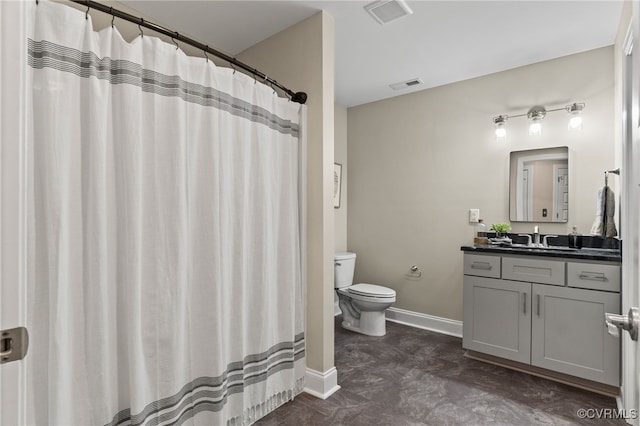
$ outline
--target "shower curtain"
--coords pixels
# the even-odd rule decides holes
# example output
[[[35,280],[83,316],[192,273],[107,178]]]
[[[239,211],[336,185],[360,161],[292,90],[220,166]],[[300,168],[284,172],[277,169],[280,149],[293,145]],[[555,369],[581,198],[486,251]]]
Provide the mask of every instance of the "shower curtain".
[[[51,425],[100,425],[249,424],[301,392],[305,365],[303,310],[303,134],[304,107],[276,96],[273,90],[248,76],[215,65],[206,58],[188,57],[174,46],[144,33],[128,44],[112,26],[96,33],[86,12],[42,0],[33,7],[33,31],[28,40],[29,135],[25,158],[28,184],[28,259],[27,272],[31,344],[28,362],[29,404],[33,423]]]

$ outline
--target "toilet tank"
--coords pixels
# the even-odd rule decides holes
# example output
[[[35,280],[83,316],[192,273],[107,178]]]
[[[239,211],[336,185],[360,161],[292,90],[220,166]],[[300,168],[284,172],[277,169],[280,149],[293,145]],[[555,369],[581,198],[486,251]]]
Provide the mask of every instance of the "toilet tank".
[[[355,269],[356,254],[349,252],[340,252],[335,254],[334,261],[334,288],[342,288],[350,286],[353,284],[354,271]]]

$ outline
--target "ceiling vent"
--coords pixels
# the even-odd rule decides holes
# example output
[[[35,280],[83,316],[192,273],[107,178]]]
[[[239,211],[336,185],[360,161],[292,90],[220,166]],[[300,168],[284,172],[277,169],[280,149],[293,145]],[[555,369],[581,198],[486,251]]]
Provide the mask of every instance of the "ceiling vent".
[[[419,78],[415,78],[410,80],[402,82],[389,85],[392,89],[397,90],[399,90],[410,87],[423,84],[423,81]]]
[[[383,25],[395,20],[413,13],[413,12],[403,0],[381,0],[365,5],[365,8],[377,22]]]

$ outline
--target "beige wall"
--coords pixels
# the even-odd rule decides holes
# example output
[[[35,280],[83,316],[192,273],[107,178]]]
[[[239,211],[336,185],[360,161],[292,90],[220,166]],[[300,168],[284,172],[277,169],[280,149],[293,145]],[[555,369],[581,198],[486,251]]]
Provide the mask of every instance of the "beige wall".
[[[355,281],[387,285],[397,291],[397,308],[458,320],[462,320],[462,254],[459,246],[472,243],[473,225],[468,223],[468,209],[478,207],[487,226],[497,222],[509,222],[508,197],[509,153],[513,151],[560,146],[569,146],[569,224],[540,224],[540,232],[566,234],[570,226],[577,226],[580,232],[588,233],[595,214],[596,191],[603,185],[603,171],[614,167],[614,72],[613,46],[578,54],[348,109],[349,200],[348,225],[349,249],[357,253]],[[527,118],[513,118],[507,122],[507,140],[495,140],[492,118],[500,114],[516,115],[525,112],[533,105],[542,105],[548,109],[562,107],[572,102],[586,102],[583,132],[567,132],[568,114],[562,111],[548,114],[543,121],[543,136],[529,137]],[[419,281],[408,276],[410,265],[419,265],[423,273]],[[534,223],[512,223],[514,230],[532,232]]]
[[[238,59],[250,64],[296,91],[303,91],[308,94],[307,109],[307,322],[306,326],[307,366],[315,371],[326,372],[334,366],[333,277],[334,233],[333,181],[334,143],[334,19],[324,11],[319,13],[257,44],[238,55]]]
[[[347,109],[341,105],[335,104],[335,131],[334,154],[334,161],[342,165],[341,196],[340,208],[334,210],[335,214],[335,252],[347,251],[347,223],[348,189],[348,182],[347,141]]]

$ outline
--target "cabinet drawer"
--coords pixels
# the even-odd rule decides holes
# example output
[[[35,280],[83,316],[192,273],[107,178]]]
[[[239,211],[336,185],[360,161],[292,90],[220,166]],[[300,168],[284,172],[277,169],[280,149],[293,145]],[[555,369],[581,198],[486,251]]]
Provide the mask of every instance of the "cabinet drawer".
[[[565,263],[561,261],[525,258],[509,257],[502,258],[502,278],[511,280],[564,286],[565,282]]]
[[[567,265],[567,274],[568,286],[573,287],[608,291],[617,292],[621,291],[620,265],[596,264],[569,262]]]
[[[500,256],[495,256],[464,254],[464,275],[471,275],[495,278],[500,278]]]

